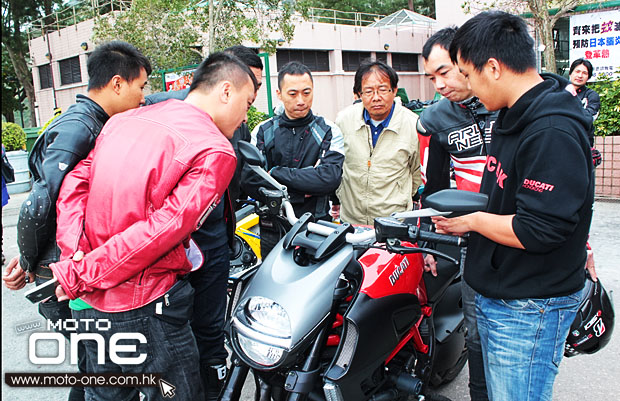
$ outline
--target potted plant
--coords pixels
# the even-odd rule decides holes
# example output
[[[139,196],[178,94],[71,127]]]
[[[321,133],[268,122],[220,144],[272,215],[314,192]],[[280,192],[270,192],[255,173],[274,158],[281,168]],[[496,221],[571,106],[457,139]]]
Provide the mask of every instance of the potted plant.
[[[6,122],[2,122],[2,144],[5,146],[7,157],[13,167],[15,174],[15,182],[7,184],[7,189],[10,194],[25,192],[31,190],[31,183],[30,174],[28,166],[28,154],[26,151],[26,133],[20,126],[14,123]]]

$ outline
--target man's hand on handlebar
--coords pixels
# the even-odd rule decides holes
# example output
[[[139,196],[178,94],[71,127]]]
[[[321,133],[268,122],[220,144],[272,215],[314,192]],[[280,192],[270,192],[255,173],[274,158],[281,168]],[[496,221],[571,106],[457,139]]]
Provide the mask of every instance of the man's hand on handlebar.
[[[332,218],[332,219],[336,220],[340,218],[340,205],[335,205],[335,204],[331,206],[331,209],[329,213]]]
[[[466,233],[472,231],[470,220],[474,213],[470,214],[452,218],[446,218],[442,216],[435,216],[431,218],[436,227],[436,232],[438,233],[462,236]]]

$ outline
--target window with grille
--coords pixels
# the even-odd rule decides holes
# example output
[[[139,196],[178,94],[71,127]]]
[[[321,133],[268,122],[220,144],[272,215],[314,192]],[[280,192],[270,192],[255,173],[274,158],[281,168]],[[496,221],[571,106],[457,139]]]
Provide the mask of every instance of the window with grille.
[[[383,52],[377,52],[376,55],[376,60],[380,61],[386,64],[387,64],[387,53]]]
[[[80,61],[78,56],[75,57],[59,61],[59,66],[61,81],[61,85],[67,85],[82,82]]]
[[[357,71],[362,61],[370,59],[370,52],[345,51],[342,52],[343,71]]]
[[[38,67],[40,82],[40,88],[43,89],[51,88],[52,86],[52,75],[51,66],[50,64],[46,64]]]
[[[418,54],[410,53],[392,53],[392,66],[394,70],[399,71],[411,71],[415,72],[419,71],[418,62]]]
[[[305,65],[312,71],[329,71],[329,51],[311,50],[294,50],[282,49],[276,51],[277,64],[278,70],[287,63],[291,61],[298,61]]]

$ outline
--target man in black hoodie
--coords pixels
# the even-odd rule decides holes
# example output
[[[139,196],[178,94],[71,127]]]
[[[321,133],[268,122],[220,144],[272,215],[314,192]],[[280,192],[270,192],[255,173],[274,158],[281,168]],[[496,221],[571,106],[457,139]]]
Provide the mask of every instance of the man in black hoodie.
[[[500,110],[492,135],[491,146],[481,184],[481,192],[489,195],[488,210],[452,219],[433,218],[439,231],[460,234],[471,232],[464,279],[480,294],[476,297],[476,308],[489,396],[493,400],[550,400],[554,380],[563,354],[565,340],[580,301],[585,280],[586,242],[592,215],[593,189],[593,168],[587,135],[589,124],[578,100],[565,90],[569,81],[557,76],[537,73],[532,40],[523,19],[503,12],[484,12],[469,20],[457,32],[450,48],[451,57],[468,79],[474,93],[488,110]]]

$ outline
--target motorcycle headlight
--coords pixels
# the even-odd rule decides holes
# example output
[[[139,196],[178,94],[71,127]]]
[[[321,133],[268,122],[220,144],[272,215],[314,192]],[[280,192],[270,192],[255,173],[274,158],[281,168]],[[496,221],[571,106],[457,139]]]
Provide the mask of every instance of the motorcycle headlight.
[[[290,337],[291,332],[290,321],[287,313],[278,303],[266,298],[257,296],[249,299],[246,308],[246,312],[252,327],[256,330],[266,334],[278,337]]]
[[[269,345],[256,341],[241,334],[237,334],[238,343],[244,354],[254,362],[267,367],[276,365],[283,357],[285,350],[280,348]]]
[[[244,306],[239,308],[233,319],[233,325],[237,332],[236,336],[239,347],[246,356],[254,362],[264,366],[274,366],[284,358],[291,345],[292,339],[290,320],[286,311],[278,304],[272,300],[262,297],[252,297]]]

